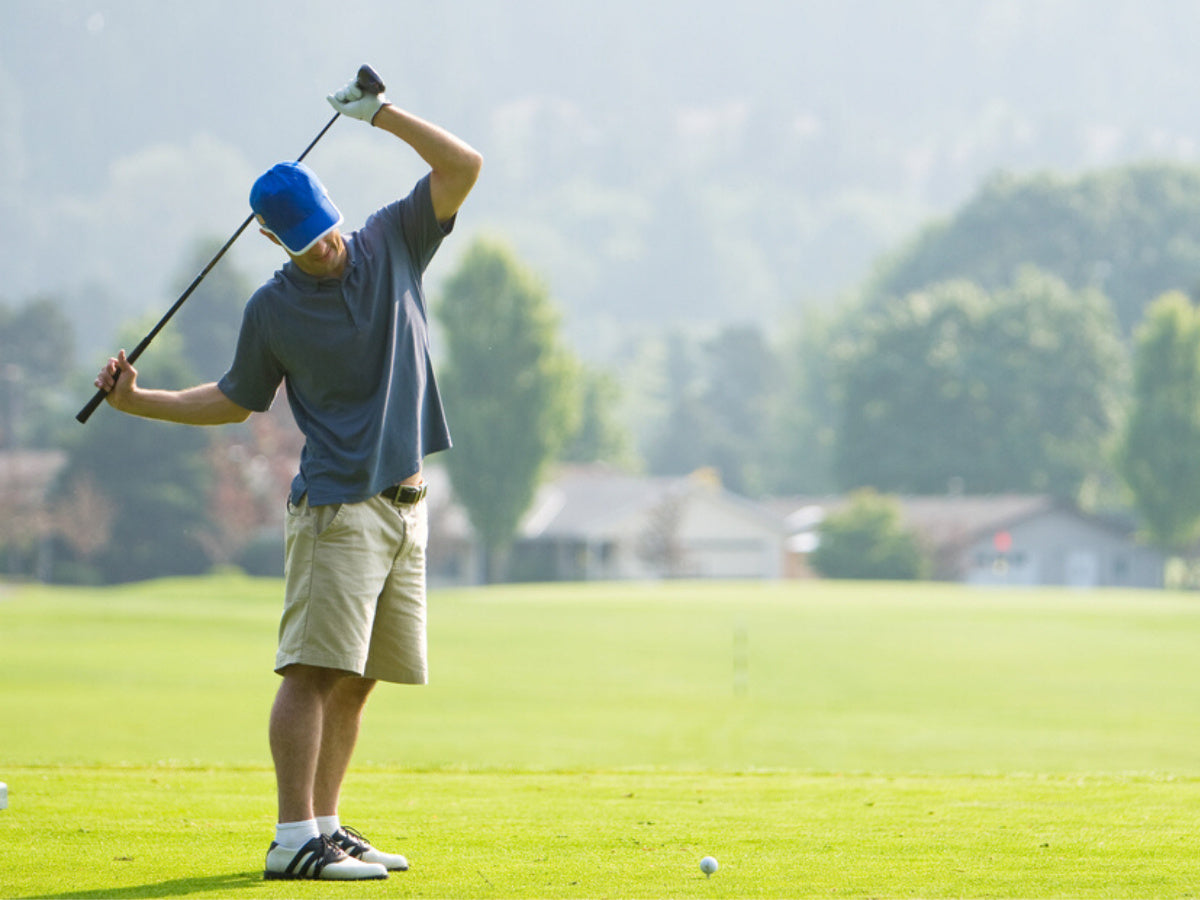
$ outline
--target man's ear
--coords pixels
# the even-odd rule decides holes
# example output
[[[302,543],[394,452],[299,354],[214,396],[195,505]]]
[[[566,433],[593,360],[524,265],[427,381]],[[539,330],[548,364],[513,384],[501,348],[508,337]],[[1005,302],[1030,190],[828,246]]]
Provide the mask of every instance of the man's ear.
[[[282,246],[282,244],[276,236],[265,228],[265,221],[262,216],[256,213],[254,217],[259,225],[259,231],[277,245]]]

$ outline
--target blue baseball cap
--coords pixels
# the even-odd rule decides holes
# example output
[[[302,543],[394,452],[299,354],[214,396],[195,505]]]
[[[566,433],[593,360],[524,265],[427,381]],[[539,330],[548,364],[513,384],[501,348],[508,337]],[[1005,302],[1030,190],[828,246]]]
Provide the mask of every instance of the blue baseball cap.
[[[342,215],[330,199],[325,188],[312,170],[299,162],[283,162],[275,165],[256,180],[250,192],[250,204],[254,212],[261,217],[263,227],[277,238],[294,256],[303,254],[344,220]]]

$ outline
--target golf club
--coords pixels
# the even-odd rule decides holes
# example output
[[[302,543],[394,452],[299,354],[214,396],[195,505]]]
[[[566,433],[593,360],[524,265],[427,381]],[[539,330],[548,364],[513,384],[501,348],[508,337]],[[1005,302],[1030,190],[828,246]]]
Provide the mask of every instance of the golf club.
[[[232,245],[255,218],[252,212],[218,251],[154,327],[127,356],[129,363],[134,363]],[[385,86],[377,73],[367,64],[359,68],[356,78],[356,85],[365,92],[377,95],[385,91]],[[88,403],[77,413],[76,418],[80,423],[86,423],[94,411],[104,400],[108,392],[103,389],[97,389],[96,393]],[[340,114],[336,113],[295,160],[301,162],[338,118]]]

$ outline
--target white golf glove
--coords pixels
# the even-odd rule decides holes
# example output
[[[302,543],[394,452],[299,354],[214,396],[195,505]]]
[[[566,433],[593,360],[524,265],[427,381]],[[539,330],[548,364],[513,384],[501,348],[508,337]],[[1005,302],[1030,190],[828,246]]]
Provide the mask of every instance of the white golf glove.
[[[354,80],[331,95],[327,96],[328,103],[339,113],[370,123],[381,108],[388,103],[383,93],[376,95],[362,90]]]

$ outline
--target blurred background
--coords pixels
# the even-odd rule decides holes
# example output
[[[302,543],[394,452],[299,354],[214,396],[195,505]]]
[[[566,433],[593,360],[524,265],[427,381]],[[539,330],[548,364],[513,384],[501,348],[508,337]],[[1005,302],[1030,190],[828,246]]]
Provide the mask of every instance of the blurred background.
[[[818,522],[865,488],[903,528],[916,528],[906,497],[1030,495],[1049,498],[1171,558],[1190,559],[1200,525],[1198,365],[1186,349],[1200,339],[1192,297],[1200,282],[1200,118],[1198,111],[1200,8],[1181,0],[849,0],[845,2],[415,2],[108,2],[0,2],[0,387],[1,498],[12,514],[0,535],[0,570],[14,577],[112,581],[232,563],[254,570],[247,549],[271,532],[298,448],[282,403],[267,421],[217,436],[131,422],[102,409],[85,429],[72,420],[103,360],[147,331],[247,213],[247,187],[262,169],[300,153],[332,113],[323,99],[368,61],[384,76],[389,99],[457,133],[485,154],[485,173],[428,275],[438,359],[449,386],[473,383],[466,353],[482,364],[473,381],[526,367],[562,388],[550,408],[524,414],[505,377],[479,406],[449,390],[450,419],[466,461],[474,433],[490,434],[501,471],[531,458],[522,506],[481,527],[489,502],[446,462],[468,525],[491,550],[508,550],[521,535],[565,462],[644,479],[700,479],[772,512],[785,540],[802,537],[793,515],[823,496]],[[228,362],[245,298],[280,262],[279,251],[252,231],[243,237],[142,362],[147,381],[167,385],[219,378]],[[407,193],[424,168],[412,152],[356,122],[340,121],[309,156],[353,228],[380,204]],[[482,336],[454,332],[453,303],[488,309],[470,275],[493,263],[529,296],[529,322],[545,322],[540,357],[509,361]],[[664,482],[645,481],[643,493],[658,498],[640,528],[655,531],[661,571],[677,575]],[[141,564],[106,565],[107,531],[145,548]],[[986,536],[1009,563],[1031,552],[992,519]],[[544,437],[532,447],[495,439],[496,429],[530,430]]]

